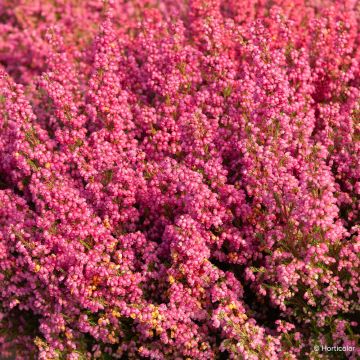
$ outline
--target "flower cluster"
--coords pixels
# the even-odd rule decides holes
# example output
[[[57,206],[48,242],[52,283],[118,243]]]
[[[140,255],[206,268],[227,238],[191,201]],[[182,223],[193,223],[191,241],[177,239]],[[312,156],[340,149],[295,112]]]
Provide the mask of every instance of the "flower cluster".
[[[0,4],[0,358],[48,360],[131,359],[331,359],[335,353],[314,350],[341,346],[344,358],[356,359],[360,354],[359,341],[360,160],[360,6],[354,0],[183,0],[3,0]]]

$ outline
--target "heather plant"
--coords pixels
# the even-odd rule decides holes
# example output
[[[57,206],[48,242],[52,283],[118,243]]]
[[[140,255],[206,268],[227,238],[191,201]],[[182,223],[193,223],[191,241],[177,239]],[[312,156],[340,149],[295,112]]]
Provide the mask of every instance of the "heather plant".
[[[110,359],[356,359],[360,356],[359,340],[360,152],[360,4],[354,0],[303,1],[130,0],[4,0],[0,2],[0,358],[57,360]]]

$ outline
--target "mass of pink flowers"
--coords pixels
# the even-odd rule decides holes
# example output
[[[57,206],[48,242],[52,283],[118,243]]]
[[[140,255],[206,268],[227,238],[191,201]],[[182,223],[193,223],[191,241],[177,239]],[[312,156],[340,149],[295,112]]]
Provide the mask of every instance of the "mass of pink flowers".
[[[146,359],[167,360],[260,359],[356,359],[360,357],[359,337],[360,299],[360,1],[351,0],[0,0],[0,358],[29,360]],[[335,346],[342,351],[324,351]]]

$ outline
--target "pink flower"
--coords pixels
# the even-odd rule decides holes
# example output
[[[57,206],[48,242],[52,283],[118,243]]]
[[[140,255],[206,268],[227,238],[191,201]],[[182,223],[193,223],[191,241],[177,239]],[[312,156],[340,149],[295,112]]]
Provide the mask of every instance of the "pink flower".
[[[354,1],[281,1],[270,2],[207,0],[175,1],[171,0],[39,1],[2,0],[0,12],[0,358],[15,354],[18,359],[87,359],[96,358],[205,359],[293,359],[313,356],[314,345],[354,347],[358,341],[356,317],[359,289],[359,168],[360,62],[359,12]],[[356,359],[356,351],[346,351],[346,356]]]

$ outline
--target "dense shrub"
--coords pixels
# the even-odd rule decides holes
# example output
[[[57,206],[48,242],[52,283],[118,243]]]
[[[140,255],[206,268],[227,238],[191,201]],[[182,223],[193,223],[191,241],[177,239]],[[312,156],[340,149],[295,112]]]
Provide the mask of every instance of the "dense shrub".
[[[104,3],[97,0],[1,0],[0,11],[0,358],[16,354],[18,359],[245,359],[357,358],[360,350],[335,352],[315,351],[317,346],[357,347],[358,337],[359,284],[360,106],[360,2],[349,0],[256,0],[117,0]]]

